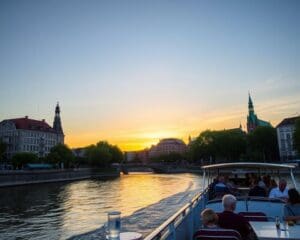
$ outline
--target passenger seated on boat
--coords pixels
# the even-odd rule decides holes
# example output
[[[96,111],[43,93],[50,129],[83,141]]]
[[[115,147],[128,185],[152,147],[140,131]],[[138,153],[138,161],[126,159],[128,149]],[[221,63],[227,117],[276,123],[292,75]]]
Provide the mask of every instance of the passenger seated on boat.
[[[218,179],[216,178],[214,178],[212,183],[210,184],[208,188],[209,200],[213,199],[215,197],[214,190],[215,185],[218,183]]]
[[[288,190],[288,194],[289,198],[288,202],[284,207],[284,220],[287,221],[292,221],[298,224],[300,224],[300,196],[298,191],[294,188]]]
[[[248,194],[248,196],[255,196],[262,197],[266,197],[266,191],[264,187],[265,186],[263,182],[262,181],[258,181],[258,179],[254,179],[256,180],[253,180],[253,185],[252,183],[253,187],[250,190]]]
[[[203,225],[206,228],[218,228],[218,216],[212,209],[208,208],[206,209],[204,209],[201,213],[201,217]]]
[[[228,179],[230,178],[226,175],[224,178],[225,180],[225,184],[228,188],[230,192],[231,194],[232,192],[232,194],[237,192],[237,187],[233,180],[232,179]]]
[[[241,235],[243,239],[247,239],[250,233],[250,228],[249,224],[246,219],[242,216],[238,214],[234,213],[234,211],[236,208],[236,204],[237,200],[236,200],[235,196],[231,195],[231,194],[223,195],[222,202],[224,208],[223,212],[218,214],[219,218],[218,222],[220,227],[223,228],[229,229],[233,229],[239,232]]]
[[[279,198],[285,200],[289,199],[288,198],[288,192],[287,183],[285,179],[280,179],[279,184],[280,185],[276,188],[274,188],[270,191],[269,196],[269,198]]]
[[[265,185],[267,191],[270,187],[271,185],[271,176],[269,175],[264,175],[262,179]]]
[[[225,180],[224,176],[219,176],[218,178],[218,182],[214,187],[214,194],[215,198],[220,198],[224,196],[226,194],[231,193],[228,187],[225,183]]]

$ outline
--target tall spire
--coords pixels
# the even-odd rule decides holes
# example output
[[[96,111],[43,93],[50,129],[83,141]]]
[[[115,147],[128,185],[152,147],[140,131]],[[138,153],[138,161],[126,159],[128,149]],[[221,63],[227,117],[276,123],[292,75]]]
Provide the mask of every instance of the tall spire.
[[[63,131],[60,117],[60,109],[58,101],[55,109],[55,115],[53,125],[53,129],[58,133],[62,133],[63,135]]]
[[[254,108],[250,93],[249,91],[248,93],[248,108],[249,112],[253,112],[254,110]]]

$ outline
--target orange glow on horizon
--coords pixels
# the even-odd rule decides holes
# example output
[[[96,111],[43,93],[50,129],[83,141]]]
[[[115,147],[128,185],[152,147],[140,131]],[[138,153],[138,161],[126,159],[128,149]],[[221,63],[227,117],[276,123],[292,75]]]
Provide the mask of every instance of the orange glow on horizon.
[[[235,125],[228,123],[231,119],[214,119],[208,122],[210,123],[203,122],[203,127],[201,128],[181,129],[183,128],[171,128],[168,130],[137,130],[127,131],[123,134],[119,134],[115,132],[98,134],[93,132],[89,133],[82,133],[77,135],[73,134],[66,135],[66,139],[65,141],[69,146],[73,148],[80,147],[84,147],[89,145],[94,144],[100,141],[107,141],[111,144],[116,145],[123,151],[135,151],[142,150],[148,148],[158,143],[160,139],[167,138],[178,138],[182,140],[187,143],[189,136],[194,137],[198,136],[201,132],[207,129],[219,129],[239,127],[239,121],[233,121]],[[213,125],[213,128],[208,127]],[[221,121],[222,123],[218,122]]]
[[[112,121],[101,124],[106,128],[98,128],[99,124],[91,122],[87,125],[76,125],[76,122],[71,122],[70,128],[65,130],[66,137],[64,142],[73,148],[84,147],[102,141],[107,141],[111,144],[119,146],[122,151],[129,151],[142,150],[158,143],[160,139],[167,138],[177,138],[181,139],[187,143],[189,135],[193,138],[197,137],[201,132],[208,129],[213,130],[218,130],[236,128],[241,124],[243,129],[246,130],[246,125],[247,109],[244,104],[235,106],[231,106],[221,110],[213,109],[209,111],[194,113],[171,114],[170,116],[160,114],[151,114],[149,113],[141,118],[132,118],[125,116],[122,118],[116,118]],[[282,115],[287,116],[291,114],[286,111],[286,104],[289,103],[290,111],[297,111],[300,101],[292,101],[288,98],[284,101],[277,100],[272,102],[262,102],[255,108],[256,112],[260,118],[269,121],[274,126],[282,120]],[[275,106],[278,110],[274,111]]]

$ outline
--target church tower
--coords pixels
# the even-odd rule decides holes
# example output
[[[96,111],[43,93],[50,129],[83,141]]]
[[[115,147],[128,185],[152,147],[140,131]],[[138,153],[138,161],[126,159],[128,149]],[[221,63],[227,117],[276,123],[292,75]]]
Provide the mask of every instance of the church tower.
[[[248,107],[249,115],[252,114],[254,114],[254,108],[250,93],[249,94],[248,103]]]
[[[248,109],[247,126],[247,131],[248,133],[254,130],[257,126],[257,116],[255,115],[254,108],[250,93],[249,92],[248,103]]]
[[[254,130],[258,127],[260,126],[267,127],[272,127],[272,124],[271,126],[270,122],[265,121],[258,118],[254,111],[254,108],[253,103],[249,92],[248,104],[248,108],[247,125],[247,129],[248,133]]]
[[[56,132],[58,134],[62,134],[63,136],[63,131],[61,121],[60,114],[60,110],[59,103],[57,103],[55,110],[55,115],[53,124],[53,128]]]

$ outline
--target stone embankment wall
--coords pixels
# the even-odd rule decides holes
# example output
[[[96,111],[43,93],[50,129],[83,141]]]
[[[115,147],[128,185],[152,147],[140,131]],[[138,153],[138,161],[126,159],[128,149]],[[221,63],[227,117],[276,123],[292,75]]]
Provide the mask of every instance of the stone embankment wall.
[[[15,186],[20,185],[40,183],[58,182],[63,181],[69,181],[86,179],[93,178],[117,177],[121,174],[119,172],[115,172],[105,173],[100,171],[96,171],[91,169],[72,169],[70,170],[28,170],[4,171],[0,171],[0,187]]]

